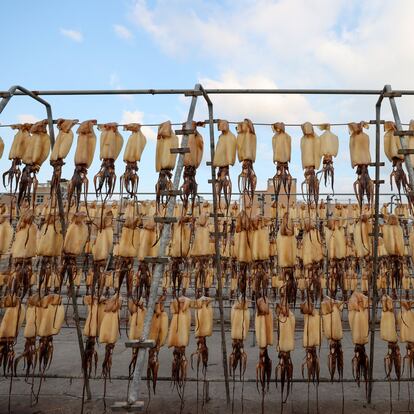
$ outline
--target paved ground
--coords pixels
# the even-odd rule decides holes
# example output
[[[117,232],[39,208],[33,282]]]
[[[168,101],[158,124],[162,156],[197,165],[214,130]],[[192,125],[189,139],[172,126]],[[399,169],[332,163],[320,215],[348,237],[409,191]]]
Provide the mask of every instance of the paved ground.
[[[30,385],[24,382],[24,378],[14,378],[11,405],[13,413],[60,414],[79,413],[81,408],[82,383],[81,379],[50,378],[43,382],[39,402],[36,406],[30,407]],[[320,413],[342,412],[342,389],[340,383],[321,383],[318,389],[313,385],[295,383],[289,400],[283,407],[283,413],[315,413],[318,407]],[[362,413],[390,413],[390,383],[374,383],[373,403],[370,407],[365,404],[365,387],[358,388],[354,382],[345,382],[344,387],[344,412],[353,414]],[[52,364],[47,374],[61,376],[77,376],[81,375],[76,333],[74,329],[66,328],[54,340],[55,350]],[[255,367],[258,355],[258,349],[252,346],[252,333],[245,344],[248,360],[242,401],[242,385],[236,382],[234,389],[234,411],[238,413],[243,412],[261,412],[261,397],[256,388],[255,380]],[[202,412],[209,413],[224,413],[231,412],[231,406],[226,406],[224,382],[211,382],[209,386],[210,401],[203,408],[201,404],[202,380],[198,382],[200,400],[197,406],[197,382],[189,381],[186,386],[182,413]],[[108,383],[106,399],[109,413],[111,402],[126,399],[127,381],[115,378],[127,374],[131,351],[124,347],[125,331],[114,352],[112,373],[113,381]],[[180,413],[180,399],[169,381],[159,381],[157,388],[157,395],[153,396],[147,409],[149,413]],[[207,378],[216,381],[223,378],[220,345],[220,334],[218,330],[208,341],[210,356]],[[99,378],[104,348],[99,346],[98,378],[91,380],[93,400],[85,404],[85,413],[104,413],[103,393],[104,389],[103,380]],[[391,383],[394,412],[409,412],[408,383],[402,381],[399,388],[397,383]],[[269,413],[281,412],[280,391],[273,382],[264,401],[264,411]],[[383,357],[386,353],[386,345],[377,338],[374,372],[376,379],[384,379]],[[345,359],[345,379],[352,379],[351,362],[353,354],[353,346],[350,339],[350,332],[346,332],[343,344]],[[299,331],[297,337],[297,347],[293,353],[294,379],[301,379],[301,366],[304,355]],[[169,378],[171,365],[172,351],[164,347],[160,354],[160,377]],[[0,378],[0,413],[7,413],[9,380]],[[320,352],[321,378],[327,379],[327,358],[328,352],[325,342]],[[277,362],[277,355],[275,347],[268,352],[273,362],[272,376]],[[193,338],[187,351],[188,358],[196,348]],[[17,355],[21,352],[23,343],[21,336],[16,347]],[[196,374],[189,365],[188,376],[196,379]],[[144,397],[148,403],[148,393],[145,388]],[[39,379],[35,378],[35,390],[38,386]],[[228,352],[232,348],[228,339]],[[317,391],[320,400],[317,404]]]

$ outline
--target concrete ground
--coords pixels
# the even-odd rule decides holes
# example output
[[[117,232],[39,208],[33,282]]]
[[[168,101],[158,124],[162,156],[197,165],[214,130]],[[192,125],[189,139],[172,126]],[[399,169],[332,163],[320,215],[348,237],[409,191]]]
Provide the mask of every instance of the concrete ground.
[[[413,393],[412,384],[408,382],[395,383],[379,382],[374,384],[372,404],[366,405],[364,385],[359,388],[354,382],[344,382],[342,395],[341,383],[320,383],[319,387],[296,382],[287,403],[281,406],[280,387],[276,390],[275,383],[271,384],[270,389],[264,400],[264,412],[304,413],[331,413],[342,412],[356,414],[361,413],[389,413],[391,409],[390,402],[390,391],[392,391],[392,408],[395,413],[409,413],[409,384]],[[53,361],[47,373],[53,375],[64,377],[75,376],[77,379],[63,378],[48,378],[43,382],[38,404],[31,407],[30,384],[25,383],[24,378],[14,378],[11,399],[11,412],[15,414],[59,414],[80,413],[81,407],[82,386],[79,351],[77,342],[76,331],[72,328],[63,328],[61,333],[54,340],[54,352]],[[245,344],[248,360],[244,386],[240,383],[230,384],[230,391],[234,398],[234,412],[261,413],[261,396],[256,389],[255,376],[255,368],[258,357],[258,348],[252,345],[252,332]],[[198,412],[218,414],[232,412],[232,405],[226,406],[224,382],[210,382],[209,387],[209,402],[202,407],[202,396],[203,382],[198,381],[199,401],[197,405],[197,381],[188,381],[185,390],[184,403],[181,412],[185,414]],[[121,338],[115,347],[112,369],[112,382],[108,381],[106,397],[107,412],[111,412],[110,407],[113,402],[126,399],[127,385],[126,377],[132,350],[125,348],[123,341],[127,338],[123,329]],[[147,408],[148,413],[180,413],[180,398],[168,379],[158,382],[156,395],[152,396]],[[217,325],[213,337],[206,339],[210,351],[207,378],[216,381],[223,378],[222,358],[219,326]],[[101,344],[98,348],[99,357],[97,378],[90,379],[92,395],[92,401],[85,403],[85,413],[105,413],[103,398],[104,384],[100,376],[104,350]],[[381,380],[385,379],[383,360],[386,353],[386,345],[377,336],[375,351],[374,378]],[[343,339],[344,361],[344,379],[352,380],[351,361],[354,353],[349,330]],[[292,355],[294,368],[294,379],[302,379],[301,368],[305,351],[301,345],[301,333],[297,331],[297,346]],[[163,348],[160,353],[160,377],[169,379],[171,369],[172,349]],[[0,381],[0,413],[7,413],[9,380],[2,377]],[[326,379],[328,375],[327,362],[328,349],[325,340],[320,352],[321,379]],[[277,353],[274,345],[269,351],[269,355],[273,362],[272,377],[277,363]],[[186,353],[188,359],[196,347],[193,337]],[[20,336],[15,349],[18,356],[23,348],[23,340]],[[191,379],[197,378],[189,363],[187,376]],[[230,335],[227,333],[227,352],[231,351]],[[143,397],[148,404],[148,392],[145,385]],[[34,390],[38,390],[39,378],[35,378]],[[401,353],[405,355],[405,349],[401,346]],[[116,378],[123,375],[122,380]]]

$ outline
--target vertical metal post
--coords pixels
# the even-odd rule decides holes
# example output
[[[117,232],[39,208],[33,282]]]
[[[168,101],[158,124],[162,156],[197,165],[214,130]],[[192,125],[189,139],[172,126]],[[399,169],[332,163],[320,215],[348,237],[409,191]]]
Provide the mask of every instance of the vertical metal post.
[[[373,252],[373,269],[371,282],[372,292],[372,303],[370,329],[370,344],[369,367],[369,377],[367,401],[370,404],[372,399],[373,379],[373,371],[375,347],[375,336],[376,316],[378,297],[377,287],[378,267],[378,250],[379,228],[379,207],[380,185],[380,167],[381,127],[380,119],[381,115],[381,106],[383,99],[383,93],[381,93],[376,104],[376,134],[375,157],[375,189],[374,212],[374,229]]]
[[[390,85],[385,85],[384,92],[388,95],[386,95],[389,99],[391,108],[394,118],[397,130],[399,131],[403,130],[398,110],[393,93],[392,89]],[[409,180],[410,185],[412,190],[414,190],[414,171],[410,156],[409,154],[404,154],[404,162],[408,172]],[[408,145],[406,136],[400,136],[400,141],[402,149],[404,150],[408,149]]]
[[[142,336],[143,341],[147,339],[150,331],[151,323],[158,294],[158,290],[164,271],[164,263],[156,263],[153,276],[144,324]],[[141,348],[138,353],[136,366],[131,386],[130,385],[128,396],[128,404],[133,404],[139,401],[141,389],[140,384],[147,352],[147,348]],[[165,223],[162,228],[158,255],[164,257],[171,237],[171,223]],[[184,154],[179,154],[175,171],[173,186],[176,191],[179,187],[183,166]],[[197,101],[197,95],[193,95],[191,102],[186,124],[185,129],[191,129]],[[172,196],[168,203],[166,216],[169,217],[173,216],[175,203],[176,203],[175,196]],[[188,135],[183,135],[181,146],[183,147],[187,146],[188,139]],[[198,83],[193,90],[199,91],[201,87]]]
[[[214,126],[213,105],[209,97],[203,88],[201,87],[204,97],[208,105],[209,119],[210,146],[211,162],[211,181],[212,185],[213,207],[214,232],[215,256],[216,274],[218,290],[217,292],[218,296],[220,318],[221,338],[222,358],[223,370],[225,381],[226,399],[228,405],[230,402],[230,396],[229,379],[227,359],[226,339],[224,321],[224,310],[222,288],[222,271],[220,250],[219,235],[218,208],[218,199],[216,189],[216,175],[213,163],[215,151]]]

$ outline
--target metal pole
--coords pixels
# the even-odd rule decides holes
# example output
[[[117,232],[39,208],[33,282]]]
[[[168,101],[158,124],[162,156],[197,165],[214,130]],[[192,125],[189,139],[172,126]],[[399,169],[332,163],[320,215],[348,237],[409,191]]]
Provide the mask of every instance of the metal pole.
[[[371,282],[372,288],[372,301],[370,331],[370,353],[368,393],[367,401],[370,405],[372,399],[373,379],[373,371],[375,347],[375,334],[376,314],[376,310],[378,298],[377,286],[378,266],[378,250],[379,228],[379,208],[380,186],[380,161],[381,133],[380,128],[381,107],[383,99],[383,94],[386,88],[384,90],[380,95],[376,104],[376,134],[375,157],[375,189],[374,212],[374,229],[373,252],[373,270]]]
[[[213,118],[213,105],[207,94],[201,86],[201,88],[204,97],[208,105],[209,119],[210,148],[211,160],[211,181],[212,185],[213,207],[214,233],[215,255],[216,277],[218,289],[217,291],[219,306],[221,337],[222,359],[223,369],[225,381],[226,399],[228,405],[230,402],[229,376],[228,372],[227,355],[225,330],[224,319],[224,312],[222,288],[222,271],[220,250],[219,235],[218,208],[218,200],[216,188],[216,173],[213,163],[215,152],[214,125]]]
[[[153,276],[144,324],[142,336],[142,340],[146,340],[149,334],[156,301],[157,302],[158,290],[164,271],[164,263],[156,263]],[[147,348],[141,348],[138,353],[136,366],[131,386],[130,385],[128,396],[128,404],[132,405],[139,400],[141,389],[140,384],[147,352]],[[171,237],[171,223],[165,223],[162,228],[158,255],[164,257]],[[175,171],[173,187],[176,191],[179,187],[183,166],[184,154],[179,154]],[[189,130],[191,129],[197,101],[197,95],[194,95],[192,98],[185,128]],[[168,203],[166,217],[174,216],[175,196],[172,196]],[[188,140],[188,135],[183,135],[181,146],[186,147]],[[193,90],[199,91],[201,87],[198,83]]]
[[[401,131],[403,130],[397,106],[393,95],[399,95],[399,92],[393,91],[390,85],[385,85],[384,89],[386,94],[388,94],[389,99],[391,108],[394,118],[397,130]],[[414,189],[414,171],[410,156],[409,154],[404,154],[404,160],[408,173],[411,189]],[[401,146],[403,150],[408,150],[408,144],[406,136],[400,136],[400,140]]]
[[[173,95],[202,96],[202,91],[191,89],[103,89],[101,90],[39,90],[27,91],[36,96],[45,95],[66,96],[64,95],[146,95]],[[316,95],[373,95],[377,96],[382,93],[382,90],[365,89],[278,89],[271,88],[267,89],[204,89],[208,95],[215,94],[281,94],[288,95],[293,94]],[[393,93],[400,95],[414,95],[414,90],[397,90]],[[6,98],[10,96],[10,91],[0,91],[0,97]],[[23,96],[27,94],[26,90],[15,93],[15,96]]]

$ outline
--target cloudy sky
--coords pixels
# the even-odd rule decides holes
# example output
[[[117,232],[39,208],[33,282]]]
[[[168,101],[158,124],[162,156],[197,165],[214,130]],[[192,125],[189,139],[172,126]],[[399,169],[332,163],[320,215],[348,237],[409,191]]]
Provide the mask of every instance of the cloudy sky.
[[[380,89],[387,83],[395,89],[414,89],[414,55],[412,51],[414,2],[410,0],[258,0],[254,1],[178,0],[73,0],[69,2],[31,1],[1,1],[0,12],[5,18],[0,26],[2,58],[0,73],[0,90],[7,90],[12,84],[20,84],[30,89],[189,88],[199,81],[207,88],[347,88]],[[215,117],[237,121],[247,117],[255,122],[318,123],[328,121],[334,123],[374,119],[376,97],[328,96],[220,96],[214,95]],[[100,122],[123,122],[159,123],[168,119],[175,123],[185,121],[189,99],[173,96],[91,96],[87,97],[47,97],[53,106],[54,117],[96,119]],[[5,124],[45,118],[43,107],[27,98],[15,97],[0,116],[0,123]],[[261,127],[257,129],[258,149],[256,168],[260,188],[264,187],[267,178],[274,175],[271,150],[271,127]],[[332,128],[340,139],[340,153],[337,160],[337,191],[351,191],[354,174],[350,166],[348,145],[349,135],[345,127]],[[154,161],[155,129],[144,128],[148,141],[140,170],[140,191],[152,191],[156,180]],[[301,181],[303,174],[300,163],[299,141],[301,136],[300,128],[288,128],[293,140],[292,174]],[[402,119],[407,123],[414,115],[414,98],[401,98],[398,103]],[[13,135],[8,128],[0,128],[6,147],[0,170],[4,171],[9,163],[7,156]],[[200,190],[208,191],[208,169],[204,164],[199,173]],[[64,176],[69,179],[73,170],[73,148],[64,167]],[[204,102],[200,98],[196,114],[196,119],[205,119],[207,113]],[[50,175],[50,168],[44,165],[39,177],[44,182]],[[98,153],[90,172],[90,176],[99,170]],[[241,166],[235,164],[232,175],[235,184]],[[389,104],[385,101],[383,118],[390,118]],[[123,163],[121,158],[117,163],[118,176],[122,173]],[[382,174],[387,177],[391,169],[388,162]],[[207,129],[201,131],[207,141]]]

